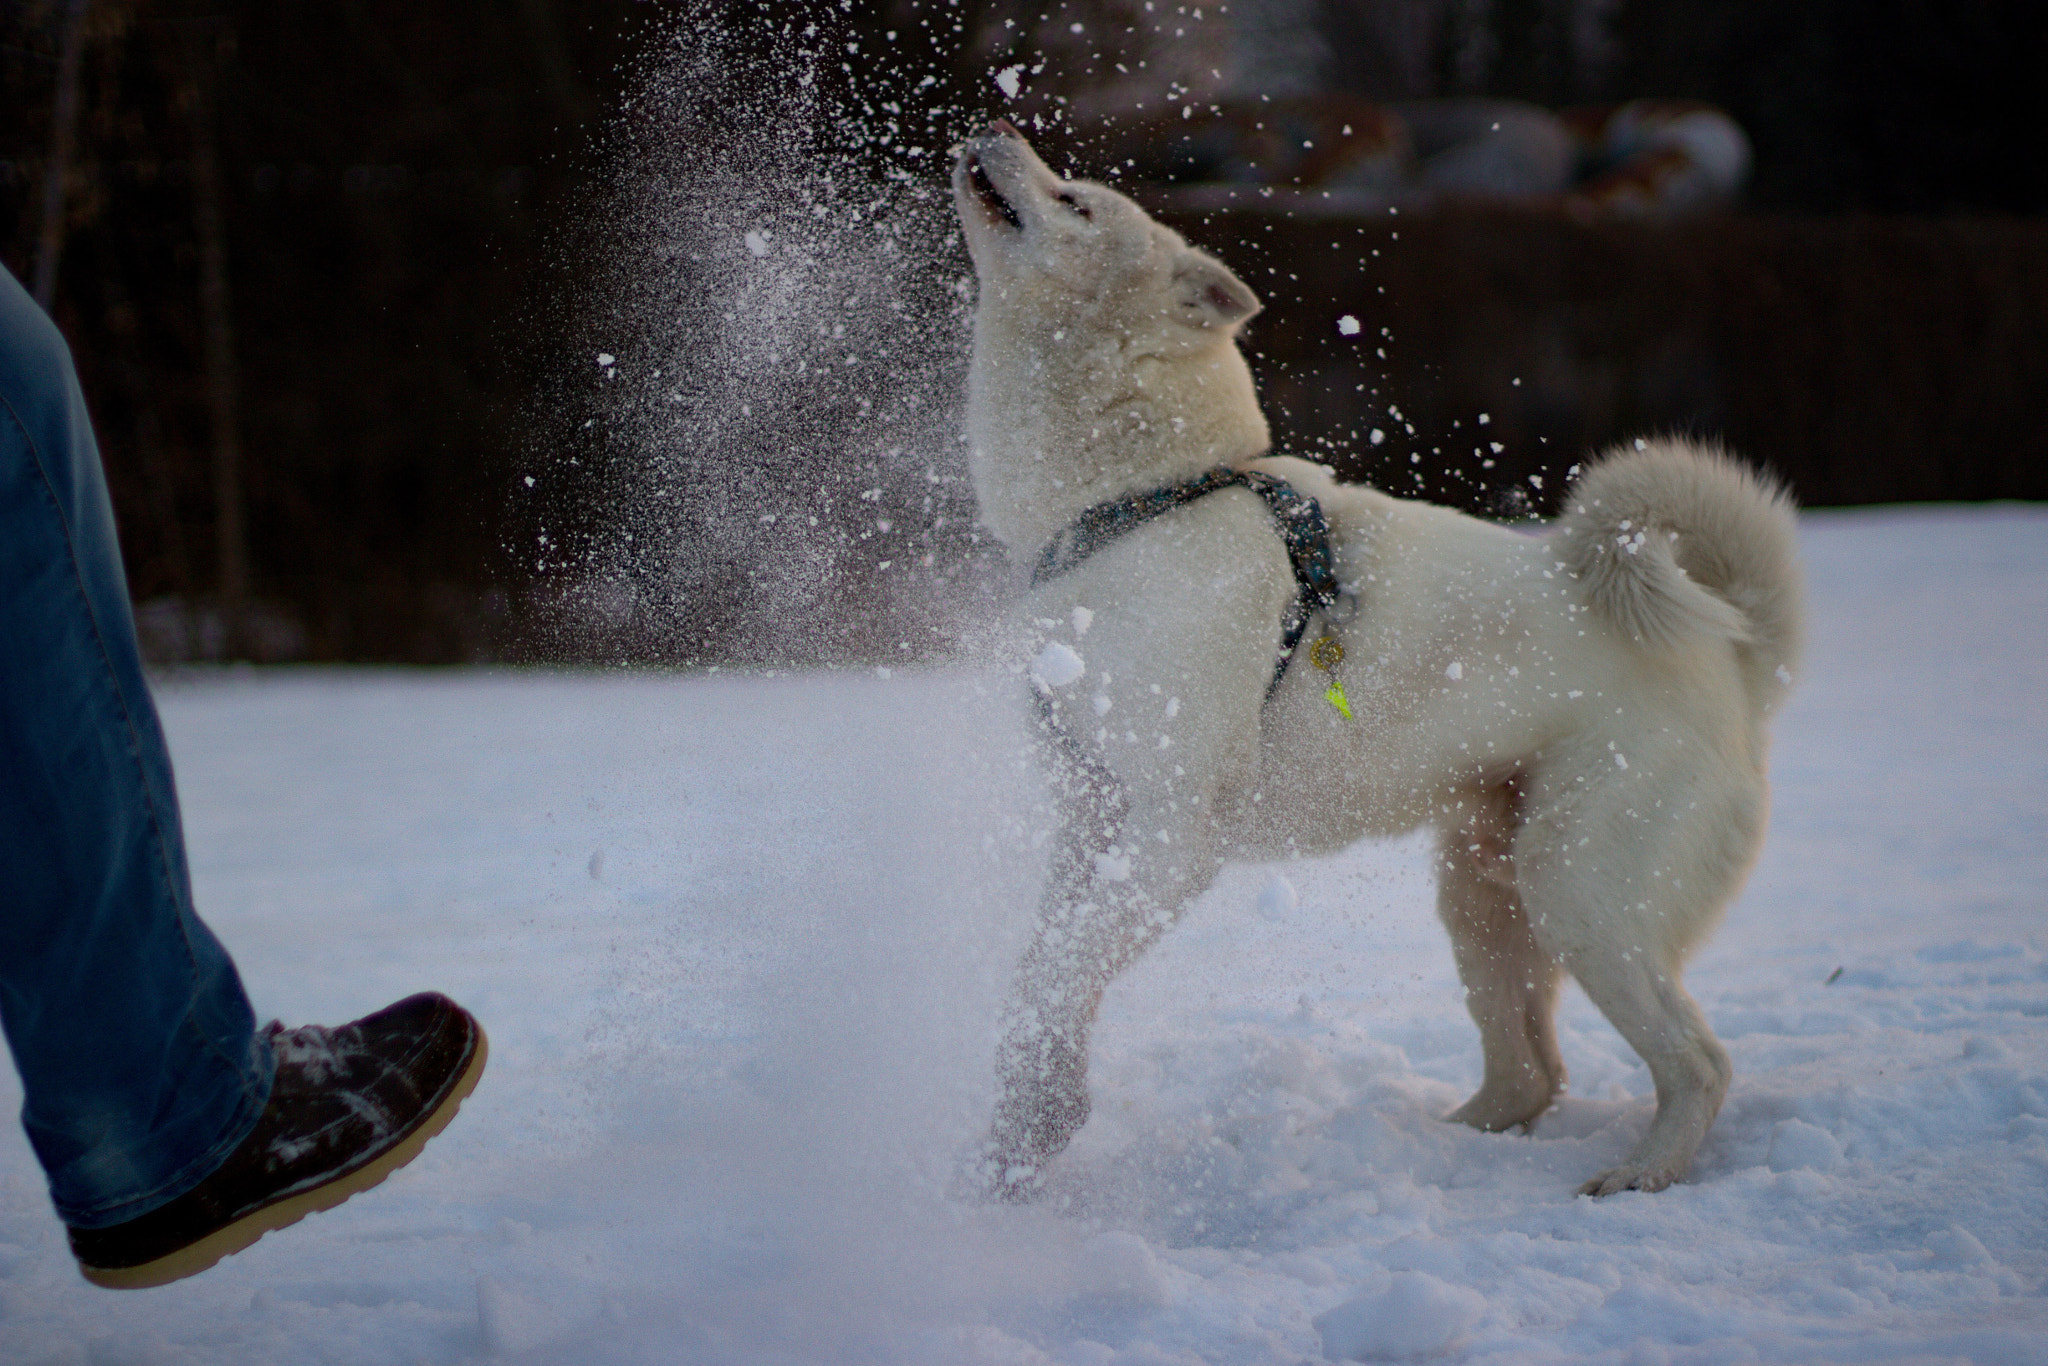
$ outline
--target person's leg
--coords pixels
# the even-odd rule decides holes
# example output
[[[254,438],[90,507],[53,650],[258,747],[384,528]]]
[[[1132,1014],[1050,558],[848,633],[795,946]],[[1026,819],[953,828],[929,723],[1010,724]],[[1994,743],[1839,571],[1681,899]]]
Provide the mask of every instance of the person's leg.
[[[84,1277],[101,1286],[139,1289],[191,1276],[274,1231],[379,1183],[446,1127],[483,1072],[489,1045],[476,1019],[438,993],[420,993],[345,1026],[257,1030],[233,963],[193,911],[169,759],[140,661],[103,473],[68,351],[59,333],[6,270],[0,268],[0,1017],[24,1084],[23,1119]]]
[[[81,393],[62,336],[11,275],[0,269],[0,1017],[24,1085],[23,1121],[62,1219],[75,1229],[107,1228],[164,1206],[217,1169],[254,1127],[272,1086],[273,1062],[232,962],[193,911],[169,758],[142,671],[104,477]]]

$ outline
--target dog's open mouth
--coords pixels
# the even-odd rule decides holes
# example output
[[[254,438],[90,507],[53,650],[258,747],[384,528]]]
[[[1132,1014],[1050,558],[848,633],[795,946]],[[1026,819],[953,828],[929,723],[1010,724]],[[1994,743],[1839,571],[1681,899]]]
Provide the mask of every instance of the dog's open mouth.
[[[980,202],[1013,228],[1021,230],[1021,219],[1013,206],[998,190],[978,157],[969,157],[967,169],[970,185]]]

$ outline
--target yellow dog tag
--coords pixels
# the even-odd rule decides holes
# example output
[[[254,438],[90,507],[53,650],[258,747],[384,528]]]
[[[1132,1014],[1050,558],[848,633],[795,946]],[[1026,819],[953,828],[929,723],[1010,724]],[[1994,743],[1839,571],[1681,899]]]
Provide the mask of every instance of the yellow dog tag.
[[[1324,635],[1311,644],[1309,655],[1311,663],[1329,677],[1329,685],[1324,694],[1325,700],[1347,720],[1354,719],[1340,679],[1336,675],[1336,667],[1341,663],[1344,653],[1341,643],[1332,635]]]

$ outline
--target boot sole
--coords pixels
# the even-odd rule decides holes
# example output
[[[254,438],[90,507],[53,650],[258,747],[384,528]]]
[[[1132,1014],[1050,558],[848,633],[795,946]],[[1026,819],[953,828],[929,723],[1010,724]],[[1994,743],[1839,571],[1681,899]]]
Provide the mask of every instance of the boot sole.
[[[327,1210],[376,1185],[417,1157],[428,1141],[445,1129],[481,1078],[488,1056],[488,1040],[479,1024],[476,1049],[449,1092],[410,1134],[371,1162],[332,1181],[258,1209],[184,1247],[146,1263],[126,1268],[101,1268],[80,1264],[81,1274],[92,1284],[111,1289],[140,1289],[164,1285],[195,1275],[254,1244],[266,1233],[292,1225],[308,1215]]]

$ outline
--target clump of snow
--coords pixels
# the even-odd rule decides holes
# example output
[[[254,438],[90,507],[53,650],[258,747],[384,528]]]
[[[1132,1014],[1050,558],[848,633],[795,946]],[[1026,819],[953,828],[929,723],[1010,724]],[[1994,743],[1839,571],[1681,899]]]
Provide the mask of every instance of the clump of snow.
[[[1076,1263],[1080,1282],[1098,1296],[1136,1310],[1164,1309],[1172,1302],[1170,1284],[1150,1244],[1145,1239],[1127,1231],[1111,1230],[1089,1239]]]
[[[1315,1317],[1314,1325],[1320,1334],[1324,1355],[1337,1360],[1416,1360],[1439,1356],[1448,1351],[1485,1312],[1485,1300],[1476,1293],[1423,1272],[1409,1271],[1394,1274],[1384,1289],[1359,1295]]]
[[[1282,874],[1275,873],[1260,890],[1257,903],[1260,914],[1270,920],[1283,920],[1298,909],[1300,902],[1299,894],[1293,883]]]
[[[575,1300],[585,1297],[562,1293],[524,1294],[506,1287],[489,1275],[477,1278],[476,1292],[479,1335],[486,1350],[495,1355],[531,1354],[588,1330],[599,1307],[576,1305]]]
[[[1346,336],[1351,336],[1359,334],[1363,326],[1355,315],[1346,314],[1339,317],[1337,321],[1337,328],[1340,334]]]
[[[1958,1225],[1951,1225],[1929,1237],[1927,1244],[1929,1251],[1939,1264],[1955,1267],[1982,1267],[1994,1265],[1995,1259],[1981,1241],[1967,1230]]]
[[[1081,656],[1071,647],[1060,641],[1050,641],[1043,646],[1032,662],[1030,670],[1032,680],[1043,688],[1054,689],[1067,687],[1080,679],[1085,671],[1085,664]]]
[[[1129,855],[1113,846],[1107,851],[1095,854],[1093,860],[1096,876],[1107,882],[1118,883],[1128,881],[1131,875],[1132,861]]]
[[[1765,1162],[1773,1172],[1783,1172],[1806,1169],[1824,1172],[1832,1171],[1841,1163],[1844,1154],[1840,1142],[1826,1130],[1797,1119],[1789,1119],[1774,1125]]]

